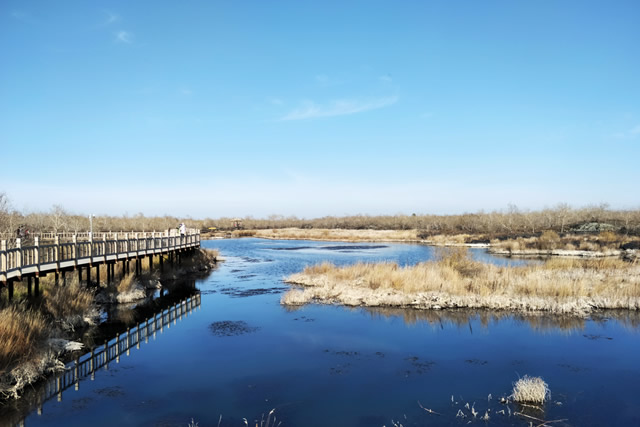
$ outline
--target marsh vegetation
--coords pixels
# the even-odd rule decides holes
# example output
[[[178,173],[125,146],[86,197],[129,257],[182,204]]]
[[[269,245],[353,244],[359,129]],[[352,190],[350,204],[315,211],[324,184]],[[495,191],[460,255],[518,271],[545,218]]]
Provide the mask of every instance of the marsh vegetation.
[[[550,259],[544,262],[523,266],[499,266],[470,259],[466,248],[440,249],[438,259],[403,267],[394,262],[362,263],[340,267],[326,262],[307,267],[300,273],[289,276],[286,280],[289,284],[302,285],[305,289],[292,289],[282,297],[282,304],[298,305],[310,302],[338,303],[353,306],[391,306],[427,309],[456,308],[481,308],[522,311],[545,311],[559,313],[583,314],[598,309],[640,309],[640,265],[610,258],[598,259]]]

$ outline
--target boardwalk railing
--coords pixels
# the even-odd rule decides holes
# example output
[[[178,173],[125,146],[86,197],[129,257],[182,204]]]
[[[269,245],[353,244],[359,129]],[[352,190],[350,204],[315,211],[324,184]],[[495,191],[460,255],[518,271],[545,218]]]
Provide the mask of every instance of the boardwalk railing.
[[[182,250],[200,247],[200,230],[189,229],[185,235],[175,235],[174,231],[154,232],[137,232],[129,233],[119,232],[99,233],[100,237],[87,233],[68,236],[64,235],[58,235],[46,236],[49,241],[53,238],[51,243],[43,243],[40,236],[34,236],[32,245],[22,246],[21,239],[15,239],[15,247],[9,248],[7,240],[0,241],[0,283],[5,283],[10,280],[31,274],[37,275],[77,268],[81,266],[88,266],[153,255],[160,255]]]
[[[127,330],[125,334],[117,334],[115,338],[107,341],[101,346],[88,352],[71,363],[67,364],[64,371],[46,381],[38,395],[38,413],[42,413],[41,404],[54,396],[61,402],[63,392],[73,386],[78,390],[81,379],[89,377],[93,380],[95,372],[102,368],[109,369],[110,362],[119,363],[120,357],[124,355],[129,355],[130,349],[135,348],[139,349],[141,344],[147,343],[152,336],[155,340],[156,332],[162,332],[165,327],[170,328],[171,324],[187,315],[201,304],[201,295],[197,293],[190,297],[181,301]]]

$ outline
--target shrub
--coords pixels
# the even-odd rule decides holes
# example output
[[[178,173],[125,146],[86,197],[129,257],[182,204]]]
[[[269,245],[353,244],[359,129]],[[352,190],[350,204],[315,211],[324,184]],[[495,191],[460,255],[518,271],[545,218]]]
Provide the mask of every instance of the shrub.
[[[438,248],[436,251],[436,259],[439,264],[450,268],[458,272],[462,277],[472,277],[478,274],[482,267],[481,263],[474,261],[469,257],[469,253],[467,247],[457,247],[453,248]]]
[[[560,242],[560,238],[557,233],[551,230],[547,230],[542,233],[538,240],[538,245],[539,249],[543,250],[547,250],[556,249],[559,242]]]

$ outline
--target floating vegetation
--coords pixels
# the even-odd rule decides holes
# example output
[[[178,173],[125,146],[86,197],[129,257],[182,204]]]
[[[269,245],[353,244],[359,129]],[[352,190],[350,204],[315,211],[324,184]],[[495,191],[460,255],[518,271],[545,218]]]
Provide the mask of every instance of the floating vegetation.
[[[213,322],[209,327],[212,333],[217,336],[222,337],[237,336],[254,332],[260,329],[259,328],[250,326],[244,321],[220,321],[216,322]]]

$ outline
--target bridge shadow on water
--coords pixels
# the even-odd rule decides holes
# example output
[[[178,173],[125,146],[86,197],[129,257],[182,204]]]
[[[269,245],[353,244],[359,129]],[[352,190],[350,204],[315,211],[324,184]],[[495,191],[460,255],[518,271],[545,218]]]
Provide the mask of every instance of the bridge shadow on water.
[[[177,325],[177,321],[187,317],[202,304],[200,292],[196,287],[195,280],[182,281],[172,292],[166,294],[162,293],[158,296],[134,307],[122,309],[115,305],[104,307],[107,317],[106,321],[88,331],[82,338],[85,346],[91,350],[82,354],[78,352],[72,353],[63,371],[56,373],[26,389],[21,399],[0,403],[0,426],[24,425],[24,419],[35,410],[41,416],[44,402],[54,398],[61,402],[65,392],[72,388],[79,391],[81,381],[89,378],[92,382],[100,369],[109,370],[110,365],[119,363],[121,357],[129,356],[132,350],[136,350],[149,343],[149,339],[155,340],[158,333]]]

